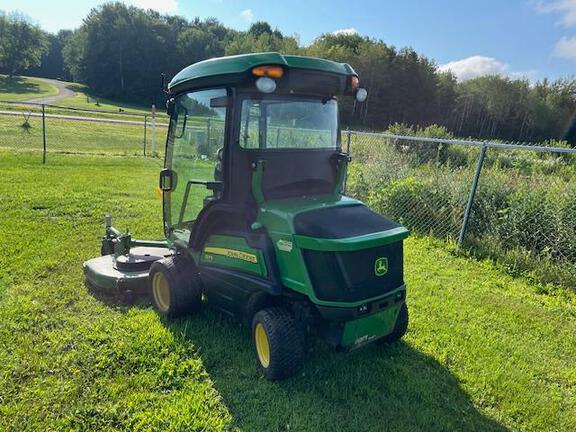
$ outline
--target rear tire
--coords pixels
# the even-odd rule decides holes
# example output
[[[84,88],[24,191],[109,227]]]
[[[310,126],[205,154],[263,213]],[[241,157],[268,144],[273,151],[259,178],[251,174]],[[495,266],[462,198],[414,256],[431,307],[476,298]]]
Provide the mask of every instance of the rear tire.
[[[400,309],[393,331],[388,335],[376,341],[381,344],[386,344],[395,342],[401,339],[406,333],[408,328],[409,320],[409,314],[407,304],[403,303]]]
[[[159,314],[172,318],[195,312],[200,309],[202,301],[202,291],[200,281],[194,264],[191,260],[178,256],[174,256],[159,260],[153,263],[150,269],[148,280],[148,294],[153,306]]]
[[[301,369],[304,359],[304,336],[295,319],[289,311],[280,307],[273,307],[261,310],[255,314],[252,323],[252,338],[259,367],[267,378],[271,380],[280,380],[294,375]]]

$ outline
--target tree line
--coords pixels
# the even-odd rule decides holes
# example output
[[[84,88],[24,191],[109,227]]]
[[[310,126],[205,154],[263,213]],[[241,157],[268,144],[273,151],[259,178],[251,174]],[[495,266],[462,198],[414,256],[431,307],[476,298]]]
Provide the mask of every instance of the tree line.
[[[296,36],[285,35],[265,22],[256,22],[246,31],[238,31],[227,27],[214,18],[188,20],[179,16],[165,15],[116,2],[102,5],[92,10],[78,29],[49,34],[19,16],[0,14],[0,72],[11,74],[22,73],[71,80],[86,84],[96,95],[148,104],[159,103],[163,96],[159,90],[160,74],[164,73],[169,77],[191,63],[218,56],[264,51],[276,51],[286,54],[310,55],[350,63],[359,74],[362,83],[369,91],[369,100],[360,106],[348,101],[342,108],[343,123],[354,127],[378,130],[395,123],[424,127],[433,124],[443,125],[457,135],[520,141],[538,141],[550,139],[564,139],[576,145],[576,81],[574,77],[531,83],[527,80],[491,75],[460,82],[449,72],[441,72],[435,62],[410,48],[398,49],[380,40],[354,34],[322,34],[308,46],[302,46]]]

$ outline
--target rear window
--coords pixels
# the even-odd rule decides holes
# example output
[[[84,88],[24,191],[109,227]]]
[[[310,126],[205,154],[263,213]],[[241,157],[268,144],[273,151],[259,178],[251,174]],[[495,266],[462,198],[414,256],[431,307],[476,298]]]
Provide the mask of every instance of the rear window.
[[[239,139],[241,147],[248,149],[334,149],[338,147],[337,114],[337,104],[335,100],[324,101],[317,99],[300,100],[286,99],[269,99],[263,100],[245,99],[242,104],[240,135]]]

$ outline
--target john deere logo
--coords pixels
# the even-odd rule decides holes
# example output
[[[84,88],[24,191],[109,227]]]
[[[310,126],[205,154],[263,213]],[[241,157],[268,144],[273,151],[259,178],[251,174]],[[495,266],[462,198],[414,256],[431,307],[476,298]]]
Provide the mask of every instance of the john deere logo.
[[[378,276],[384,276],[388,271],[388,258],[386,257],[381,257],[375,260],[374,267],[375,275]]]

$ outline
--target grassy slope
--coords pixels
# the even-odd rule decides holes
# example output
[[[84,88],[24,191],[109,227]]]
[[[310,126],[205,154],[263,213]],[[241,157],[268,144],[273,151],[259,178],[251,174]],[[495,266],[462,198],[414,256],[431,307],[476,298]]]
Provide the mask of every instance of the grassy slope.
[[[40,166],[37,156],[0,154],[0,212],[0,323],[0,430],[39,430],[58,429],[217,430],[236,428],[246,431],[391,430],[576,430],[576,370],[573,357],[576,350],[576,297],[563,291],[547,293],[521,279],[512,279],[488,263],[462,259],[423,239],[410,239],[406,246],[406,270],[412,321],[406,341],[383,349],[373,346],[348,354],[336,354],[320,342],[314,343],[302,374],[283,383],[269,383],[257,373],[247,330],[215,312],[203,311],[200,316],[169,323],[161,321],[149,308],[121,308],[96,299],[84,289],[81,261],[97,254],[103,213],[113,211],[118,228],[129,227],[141,237],[161,237],[161,202],[154,196],[158,167],[157,162],[134,158],[75,157],[51,154],[48,165]]]
[[[54,86],[42,81],[30,78],[16,77],[9,77],[5,75],[0,75],[0,100],[9,101],[19,101],[57,94],[59,90]]]
[[[74,83],[70,83],[70,88],[76,92],[76,96],[63,99],[57,103],[57,105],[71,107],[89,109],[107,110],[116,111],[120,109],[131,112],[145,114],[150,114],[152,108],[144,106],[121,102],[111,100],[104,98],[98,98],[98,106],[96,103],[96,98],[85,85]],[[161,106],[157,109],[161,110],[165,107]],[[90,100],[86,99],[90,95]]]
[[[46,139],[48,151],[55,152],[139,155],[143,155],[143,125],[122,125],[46,118]],[[0,116],[0,149],[37,150],[42,150],[42,119],[37,117],[29,117],[30,128],[23,128],[24,116]],[[158,152],[163,152],[166,139],[167,128],[158,127],[156,132],[157,148]],[[149,153],[151,148],[151,128],[148,122],[147,145]]]

